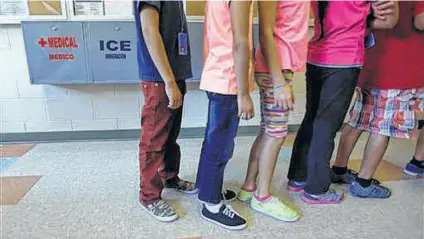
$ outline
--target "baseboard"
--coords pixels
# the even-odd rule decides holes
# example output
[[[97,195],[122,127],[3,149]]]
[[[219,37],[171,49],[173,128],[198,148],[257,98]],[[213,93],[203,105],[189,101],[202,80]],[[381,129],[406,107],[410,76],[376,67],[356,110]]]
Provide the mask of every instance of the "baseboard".
[[[116,130],[94,131],[80,131],[58,132],[49,132],[17,133],[8,133],[0,134],[0,143],[10,143],[33,142],[58,142],[81,141],[95,141],[99,140],[103,141],[108,140],[134,140],[139,138],[140,134],[140,130],[135,129],[133,130]],[[182,128],[180,135],[180,139],[198,138],[202,138],[204,134],[205,128],[203,127],[197,127],[195,128]],[[240,126],[238,132],[238,136],[254,136],[258,134],[258,126]],[[298,131],[300,125],[289,125],[289,132],[293,133]],[[424,127],[424,120],[419,120],[419,127],[420,129]]]
[[[14,133],[8,133],[0,134],[0,143],[10,143],[33,142],[63,142],[76,141],[119,140],[134,140],[140,138],[140,130],[135,129],[133,130],[116,130],[94,131],[81,131],[59,132],[48,132]],[[202,138],[204,134],[205,128],[203,127],[198,127],[196,128],[182,128],[180,135],[180,139],[197,138]],[[240,126],[238,132],[238,136],[255,136],[258,132],[258,126]],[[289,125],[289,132],[296,132],[300,125]]]

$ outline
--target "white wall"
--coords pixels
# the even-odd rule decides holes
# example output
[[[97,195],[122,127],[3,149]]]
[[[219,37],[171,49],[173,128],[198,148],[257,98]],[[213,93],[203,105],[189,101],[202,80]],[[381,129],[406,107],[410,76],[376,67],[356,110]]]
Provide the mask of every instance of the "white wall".
[[[140,93],[138,84],[96,85],[68,85],[64,86],[42,85],[30,85],[22,34],[20,26],[0,25],[0,95],[1,133],[43,132],[66,131],[106,130],[129,129],[140,129],[140,109],[143,103],[143,99]],[[183,123],[183,127],[204,127],[206,123],[207,100],[204,92],[195,89],[196,85],[191,85],[186,100]],[[296,75],[295,84],[296,110],[291,115],[290,124],[299,124],[303,116],[305,104],[305,86],[303,73]],[[256,118],[248,122],[242,122],[242,125],[258,125],[260,118]],[[256,116],[259,112],[258,96],[256,92],[254,96]]]

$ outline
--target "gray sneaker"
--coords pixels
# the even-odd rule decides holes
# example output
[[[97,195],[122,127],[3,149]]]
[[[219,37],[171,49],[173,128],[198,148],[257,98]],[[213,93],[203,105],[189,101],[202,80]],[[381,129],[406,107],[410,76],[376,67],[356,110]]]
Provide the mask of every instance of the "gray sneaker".
[[[145,211],[156,219],[163,222],[170,222],[176,220],[178,217],[178,215],[172,206],[171,206],[163,200],[159,200],[155,202],[147,205],[143,205],[143,204],[139,202],[140,205]]]
[[[377,198],[382,199],[389,198],[391,195],[391,190],[386,187],[381,185],[378,181],[373,180],[370,186],[368,187],[364,187],[360,185],[357,181],[354,181],[350,184],[349,189],[352,195],[356,197],[363,198]]]

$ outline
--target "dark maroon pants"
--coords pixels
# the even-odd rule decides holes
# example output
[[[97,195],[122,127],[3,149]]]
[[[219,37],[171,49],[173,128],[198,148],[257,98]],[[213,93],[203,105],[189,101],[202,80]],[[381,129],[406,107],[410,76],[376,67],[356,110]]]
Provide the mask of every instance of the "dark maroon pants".
[[[164,83],[156,82],[149,82],[143,81],[141,85],[142,92],[144,96],[144,105],[142,109],[141,124],[142,133],[140,138],[139,149],[140,190],[139,197],[140,202],[147,205],[160,199],[164,184],[168,180],[174,180],[178,179],[179,168],[181,155],[180,148],[176,141],[180,131],[183,111],[182,107],[175,110],[168,108],[168,99],[165,92],[165,87]],[[186,85],[184,81],[180,81],[178,85],[181,92],[184,96],[186,92]]]

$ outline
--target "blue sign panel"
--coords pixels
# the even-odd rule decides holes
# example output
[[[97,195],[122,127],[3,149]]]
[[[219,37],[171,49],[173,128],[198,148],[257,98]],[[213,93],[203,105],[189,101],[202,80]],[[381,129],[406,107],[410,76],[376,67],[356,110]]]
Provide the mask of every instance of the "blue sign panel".
[[[135,23],[131,22],[106,22],[89,22],[85,23],[87,27],[87,39],[90,71],[95,83],[130,83],[139,81],[137,59],[136,38]]]
[[[81,22],[38,22],[23,22],[22,26],[28,64],[31,82],[35,84],[62,84],[85,83],[90,82],[87,69],[86,60],[86,52],[83,34],[83,27]]]

